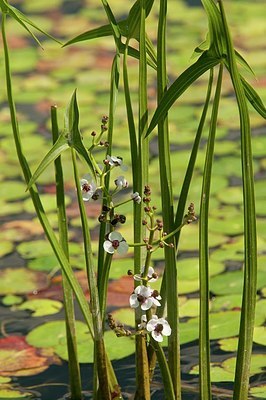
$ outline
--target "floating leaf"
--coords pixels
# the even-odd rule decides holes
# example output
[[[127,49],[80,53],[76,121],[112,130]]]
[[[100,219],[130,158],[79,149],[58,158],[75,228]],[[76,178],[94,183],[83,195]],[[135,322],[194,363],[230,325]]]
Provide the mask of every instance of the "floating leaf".
[[[13,248],[13,243],[10,241],[4,240],[2,241],[1,242],[0,253],[0,257],[2,257],[12,252]]]
[[[240,309],[242,302],[242,298],[241,294],[234,294],[236,295],[217,296],[212,298],[211,301],[210,306],[212,311],[222,311],[236,309]]]
[[[43,273],[28,270],[25,268],[5,268],[0,270],[0,295],[4,295],[16,293],[17,294],[26,294],[32,292],[37,292],[48,287],[49,281],[47,275]]]
[[[243,271],[232,271],[234,272],[229,272],[215,276],[210,279],[210,289],[213,293],[222,295],[227,294],[233,294],[242,293],[243,285]],[[266,271],[258,271],[258,289],[266,285]]]
[[[254,333],[253,340],[254,342],[263,346],[266,346],[266,327],[264,326],[258,326],[254,328]]]
[[[0,339],[0,374],[3,376],[30,376],[42,372],[48,368],[51,363],[59,363],[58,357],[54,356],[52,352],[48,350],[39,350],[27,343],[24,337],[20,336],[11,336]]]
[[[2,299],[2,303],[7,306],[15,305],[19,304],[23,302],[23,297],[14,295],[7,295]]]
[[[180,260],[179,259],[177,264],[178,272],[178,278],[181,280],[193,280],[198,279],[199,275],[199,262],[198,258],[193,257],[195,258],[185,258]],[[210,262],[210,276],[215,275],[221,273],[225,268],[225,267],[222,263],[213,261],[214,262]]]
[[[220,346],[221,350],[228,352],[236,352],[238,347],[238,338],[226,338],[218,341],[218,342]]]
[[[21,400],[31,400],[34,395],[34,394],[24,390],[18,390],[18,388],[14,389],[11,385],[4,385],[4,387],[0,387],[0,400],[14,399]]]
[[[65,325],[64,321],[52,321],[39,326],[31,331],[26,338],[28,343],[37,347],[52,347],[60,357],[66,360],[68,359],[66,341]],[[117,338],[113,331],[109,331],[105,333],[105,343],[107,351],[111,359],[119,359],[127,356],[131,354],[135,351],[135,346],[134,341],[128,337],[123,338]],[[81,321],[76,321],[77,344],[79,359],[81,363],[93,363],[93,348],[94,346],[93,341],[88,331],[88,327]],[[122,341],[118,340],[122,339]]]
[[[249,391],[252,396],[261,400],[264,399],[266,399],[266,384],[263,384],[258,386],[252,387],[250,389],[250,391]]]
[[[32,312],[32,316],[34,317],[38,317],[47,315],[51,315],[57,313],[62,309],[63,305],[61,302],[55,300],[45,299],[34,299],[26,301],[24,303],[19,306],[16,307],[16,309],[21,310],[29,310]]]

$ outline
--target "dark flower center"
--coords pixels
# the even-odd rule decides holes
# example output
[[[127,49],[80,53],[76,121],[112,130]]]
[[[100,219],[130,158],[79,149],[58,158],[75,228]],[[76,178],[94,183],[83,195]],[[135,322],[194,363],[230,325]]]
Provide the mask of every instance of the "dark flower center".
[[[114,249],[117,249],[119,246],[119,242],[120,244],[119,240],[113,240],[112,243],[112,247],[113,245]]]
[[[137,297],[137,300],[141,303],[142,303],[146,300],[145,297],[139,294]]]
[[[91,185],[87,184],[89,183],[84,183],[82,187],[82,190],[86,192],[89,192],[91,189]]]
[[[157,324],[154,330],[155,330],[155,332],[159,333],[157,334],[161,334],[161,333],[163,329],[163,325],[159,323],[160,324]]]
[[[154,290],[152,294],[150,295],[155,298],[158,297],[159,293],[157,290]]]

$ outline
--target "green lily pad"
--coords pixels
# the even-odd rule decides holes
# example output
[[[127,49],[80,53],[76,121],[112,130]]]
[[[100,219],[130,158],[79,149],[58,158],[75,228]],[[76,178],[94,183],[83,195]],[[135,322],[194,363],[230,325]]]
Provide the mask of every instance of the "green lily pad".
[[[56,210],[56,200],[55,195],[48,194],[44,194],[42,195],[41,196],[41,200],[43,204],[46,213],[47,212],[51,212]],[[23,202],[23,207],[25,211],[30,213],[34,213],[35,211],[31,198],[28,199]],[[66,195],[65,198],[66,206],[70,204],[72,202],[71,201],[70,197]]]
[[[135,313],[133,309],[129,308],[121,308],[112,312],[112,314],[113,317],[116,322],[122,323],[126,326],[133,327],[135,326]]]
[[[221,366],[217,365],[218,364],[211,363],[210,366],[210,370],[211,380],[214,382],[227,382],[225,381],[233,382],[234,380],[235,375],[234,372],[230,371],[228,371]],[[192,368],[189,373],[193,375],[195,374],[198,375],[199,373],[199,366],[197,365]]]
[[[62,309],[63,305],[61,302],[55,300],[45,299],[32,299],[34,300],[29,300],[24,302],[24,303],[19,306],[16,307],[16,309],[21,310],[28,310],[32,311],[32,316],[34,317],[38,317],[47,315],[51,315],[57,313]]]
[[[10,241],[4,240],[2,241],[1,242],[0,253],[0,257],[2,257],[12,252],[13,248],[13,243]]]
[[[10,306],[19,304],[23,302],[23,297],[14,295],[7,295],[2,299],[2,303],[7,306]]]
[[[17,249],[17,250],[23,258],[27,259],[36,258],[43,256],[50,255],[52,254],[52,250],[49,242],[45,239],[46,240],[37,240],[25,242],[18,244]]]
[[[179,260],[178,260],[177,264],[178,274],[178,278],[181,280],[193,280],[198,279],[199,275],[199,262],[198,258],[193,257],[195,258],[186,258]],[[225,268],[223,264],[222,263],[213,261],[214,262],[210,262],[210,275],[216,275],[222,272]]]
[[[222,191],[216,194],[217,197],[220,202],[227,204],[241,204],[243,203],[243,199],[242,188],[237,186],[233,186],[235,187],[228,187],[226,188]]]
[[[226,248],[222,246],[222,247],[218,249],[213,251],[210,256],[210,260],[218,261],[222,262],[231,261],[239,261],[243,262],[244,261],[244,257],[243,250],[242,251],[232,248],[231,250],[230,246],[226,247]]]
[[[182,229],[180,237],[179,248],[182,251],[193,251],[198,250],[199,246],[198,241],[198,231],[199,229],[197,224],[189,224],[188,226],[184,226]],[[210,235],[209,236],[209,247],[215,247],[224,243],[228,240],[226,236],[220,234],[214,233]]]
[[[56,353],[62,358],[66,360],[68,359],[66,341],[65,325],[64,321],[54,321],[43,324],[34,329],[27,335],[26,340],[30,345],[38,347],[53,347]],[[105,343],[107,351],[111,359],[119,359],[127,356],[131,354],[135,351],[135,344],[131,337],[127,337],[117,338],[113,331],[109,331],[105,333]],[[82,363],[93,363],[93,341],[88,331],[88,327],[82,321],[76,321],[77,345],[79,360]]]
[[[25,294],[38,291],[47,288],[49,283],[47,275],[43,273],[39,272],[32,271],[25,268],[6,268],[0,270],[0,295],[17,294]]]
[[[237,351],[238,345],[238,339],[237,337],[235,338],[229,338],[221,339],[218,341],[219,347],[220,345],[221,350],[228,352],[233,352]]]
[[[256,326],[254,329],[254,333],[253,340],[254,342],[264,346],[266,346],[266,327],[264,326]]]
[[[214,311],[231,310],[235,308],[239,308],[241,307],[242,299],[242,295],[240,294],[232,294],[234,295],[218,296],[212,298],[211,303],[211,310]]]
[[[266,384],[262,384],[264,385],[254,386],[256,387],[251,387],[249,391],[252,396],[259,399],[266,399]]]
[[[25,191],[27,186],[23,183],[19,181],[5,181],[5,183],[1,185],[1,198],[7,201],[22,199],[23,199],[29,196]]]
[[[13,215],[21,213],[23,210],[23,208],[21,202],[6,202],[2,199],[0,199],[0,216]]]
[[[23,391],[25,390],[22,391],[12,388],[12,386],[8,385],[9,386],[5,385],[5,387],[1,388],[0,386],[0,400],[12,399],[16,399],[18,400],[22,399],[25,400],[29,400],[33,398],[33,394],[29,392]]]
[[[243,271],[232,271],[234,272],[229,272],[215,276],[216,277],[211,277],[210,282],[210,289],[213,293],[221,295],[242,293],[243,285]],[[258,289],[266,285],[266,271],[258,271]]]
[[[243,233],[244,228],[243,225],[243,217],[240,215],[236,216],[227,218],[210,218],[209,221],[209,230],[212,232],[221,233],[225,235],[231,236],[235,236]]]
[[[180,318],[187,317],[197,317],[199,314],[199,299],[196,299],[192,298],[194,299],[189,299],[183,304],[179,306],[179,316]]]

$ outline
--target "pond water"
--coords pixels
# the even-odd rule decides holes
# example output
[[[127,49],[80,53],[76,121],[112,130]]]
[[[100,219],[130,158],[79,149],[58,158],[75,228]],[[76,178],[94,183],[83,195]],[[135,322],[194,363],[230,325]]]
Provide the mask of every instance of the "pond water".
[[[1,178],[0,209],[1,230],[0,237],[0,317],[1,325],[0,348],[0,391],[5,385],[35,393],[33,400],[62,400],[67,393],[68,371],[66,358],[58,340],[63,318],[61,280],[57,263],[42,232],[24,185],[16,158],[9,120],[5,92],[0,93],[0,172]],[[38,48],[21,28],[10,21],[9,28],[12,66],[15,84],[14,93],[17,104],[24,148],[33,170],[50,148],[51,142],[49,116],[51,104],[57,104],[61,126],[63,126],[63,113],[73,91],[77,86],[81,117],[81,128],[85,138],[100,125],[101,116],[108,113],[109,72],[114,52],[114,46],[111,38],[63,48],[43,38],[44,51]],[[214,365],[212,375],[214,400],[232,398],[233,364],[236,351],[242,291],[243,241],[242,202],[239,127],[236,105],[228,75],[225,82],[218,129],[210,207],[211,313],[211,352]],[[198,400],[197,348],[199,303],[198,294],[198,227],[195,223],[182,231],[178,263],[179,277],[182,356],[183,400]],[[266,150],[265,125],[255,112],[251,110],[258,221],[259,278],[256,323],[254,339],[254,363],[252,371],[250,399],[266,399],[265,352],[266,267],[266,211],[265,206]],[[64,41],[106,22],[99,0],[72,0],[43,1],[17,0],[12,2],[49,32]],[[264,6],[260,1],[249,2],[239,1],[226,4],[236,46],[247,57],[257,76],[256,89],[265,101],[265,68],[266,64]],[[193,7],[198,1],[177,2],[169,0],[169,76],[171,82],[188,66],[193,49],[204,39],[207,25],[202,7]],[[207,79],[203,77],[169,114],[171,133],[176,200],[181,186],[204,97]],[[128,297],[132,284],[125,275],[131,264],[131,259],[115,259],[111,274],[108,304],[117,319],[121,318],[128,326],[132,326],[132,313],[128,303]],[[67,211],[71,233],[71,259],[82,287],[87,292],[79,230],[77,207],[70,163],[66,157],[65,166]],[[131,346],[121,359],[114,358],[113,363],[126,400],[134,391],[135,380],[134,358]],[[130,168],[130,160],[123,94],[118,99],[115,148]],[[44,203],[51,223],[56,226],[56,215],[52,168],[42,175],[39,182]],[[207,133],[206,131],[200,151],[189,197],[198,207]],[[27,341],[42,326],[54,340],[39,346],[43,348],[51,347],[57,351],[42,358]],[[157,141],[153,138],[151,145],[150,183],[153,190],[153,201],[160,203],[158,184]],[[25,360],[18,358],[3,369],[2,352],[7,350],[25,349],[33,365],[26,364],[28,372],[21,372],[25,367]],[[81,348],[84,356],[81,366],[82,379],[89,398],[92,373],[89,350]],[[98,202],[89,204],[87,208],[94,239],[96,238],[99,207]],[[132,1],[112,0],[110,4],[121,18],[125,16]],[[152,399],[164,399],[163,388],[156,370]],[[137,89],[136,63],[132,62],[131,81],[133,97]],[[126,238],[132,235],[130,218],[121,231]],[[158,251],[153,263],[160,270],[163,263],[163,254]],[[151,15],[151,39],[155,39],[155,16]],[[122,347],[119,342],[108,338],[112,346]],[[76,306],[77,319],[83,321],[80,311]],[[80,321],[80,329],[83,334],[84,326]],[[151,87],[150,100],[155,95]],[[3,62],[0,66],[3,77]],[[154,79],[151,71],[150,83]],[[94,251],[98,243],[94,240]],[[10,353],[10,361],[15,353]]]

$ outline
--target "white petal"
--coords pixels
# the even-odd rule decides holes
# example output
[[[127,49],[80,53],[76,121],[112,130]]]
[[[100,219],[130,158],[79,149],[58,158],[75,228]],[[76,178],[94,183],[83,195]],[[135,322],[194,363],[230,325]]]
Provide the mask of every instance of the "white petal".
[[[140,274],[136,274],[135,276],[134,274],[134,280],[138,281],[142,281],[142,278]]]
[[[152,332],[151,334],[155,341],[156,340],[157,342],[161,342],[163,341],[163,337],[162,335],[157,333],[156,331],[152,331]]]
[[[164,319],[162,334],[166,336],[170,336],[171,335],[171,331],[172,331],[170,326],[168,322],[165,320]]]
[[[130,305],[133,308],[137,308],[139,306],[139,302],[138,301],[137,296],[136,294],[132,294],[129,299]]]
[[[107,241],[104,241],[103,246],[105,251],[111,254],[115,253],[114,252],[114,249],[111,242],[109,240],[105,240]]]
[[[117,252],[122,255],[123,254],[127,253],[129,247],[126,241],[122,241],[119,243],[119,247],[117,248]]]
[[[145,310],[149,310],[152,306],[153,302],[151,298],[147,298],[145,302],[141,304],[141,309],[147,311]]]
[[[155,304],[157,306],[161,306],[161,304],[156,298],[152,298],[153,304]]]
[[[123,238],[121,234],[121,233],[114,231],[110,233],[109,233],[108,238],[110,241],[119,240],[117,241],[121,242]]]

